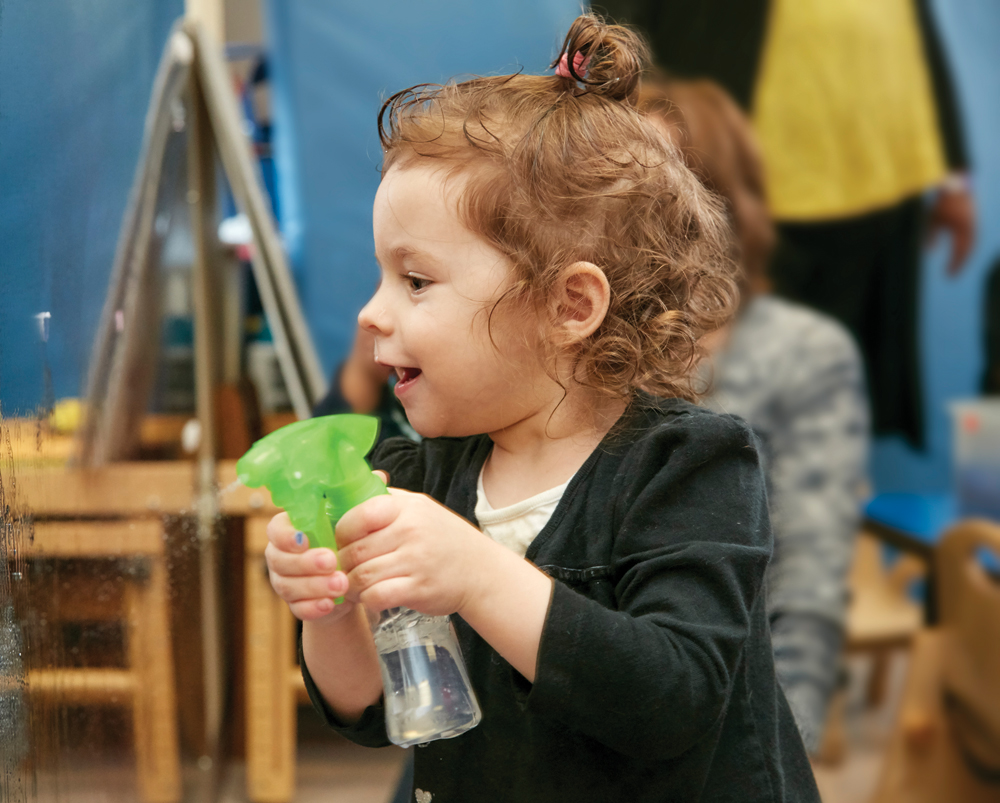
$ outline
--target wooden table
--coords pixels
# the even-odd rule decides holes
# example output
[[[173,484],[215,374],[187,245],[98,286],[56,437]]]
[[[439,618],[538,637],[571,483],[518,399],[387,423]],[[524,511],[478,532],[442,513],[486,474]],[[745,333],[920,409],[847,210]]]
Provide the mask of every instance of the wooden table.
[[[60,701],[85,704],[127,701],[132,707],[139,794],[146,803],[176,803],[182,795],[177,723],[177,704],[170,627],[170,611],[162,515],[190,509],[194,466],[186,462],[159,463],[120,464],[93,470],[74,470],[59,466],[20,466],[9,502],[32,517],[31,537],[7,554],[10,560],[134,558],[144,569],[122,577],[126,584],[121,617],[126,636],[127,666],[122,669],[74,667],[44,667],[28,671],[27,692],[33,695],[58,695]],[[83,612],[66,610],[67,616]]]
[[[184,460],[112,464],[98,469],[70,469],[62,465],[68,454],[64,443],[46,438],[44,450],[22,442],[17,473],[16,503],[34,517],[34,538],[19,557],[23,559],[136,557],[148,567],[128,589],[124,615],[128,636],[129,666],[125,669],[46,668],[34,670],[28,678],[30,693],[51,694],[56,690],[79,704],[124,699],[132,701],[140,793],[147,803],[172,803],[180,799],[181,788],[177,725],[177,703],[170,633],[170,612],[164,556],[163,518],[192,514],[196,491],[196,463]],[[235,461],[218,461],[219,510],[224,516],[244,518],[244,655],[247,786],[248,797],[257,803],[285,803],[294,793],[295,750],[295,707],[307,697],[296,662],[294,618],[269,586],[263,557],[267,523],[277,512],[266,489],[235,487]]]

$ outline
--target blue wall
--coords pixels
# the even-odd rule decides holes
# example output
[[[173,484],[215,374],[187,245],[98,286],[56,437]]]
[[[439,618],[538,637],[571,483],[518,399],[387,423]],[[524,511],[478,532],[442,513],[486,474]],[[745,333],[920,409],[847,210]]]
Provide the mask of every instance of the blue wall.
[[[570,22],[580,13],[580,4],[571,0],[507,0],[497,3],[471,3],[460,0],[378,0],[366,4],[349,0],[269,0],[266,4],[266,28],[272,63],[275,138],[283,232],[295,270],[305,312],[324,366],[328,373],[347,352],[353,339],[357,312],[373,292],[377,276],[371,230],[371,209],[379,179],[380,150],[375,120],[383,98],[399,90],[421,82],[442,82],[454,76],[524,71],[543,73],[557,53]]]
[[[285,215],[282,225],[292,256],[307,316],[327,371],[347,352],[353,334],[355,313],[373,289],[375,278],[369,214],[378,180],[379,147],[374,123],[381,97],[416,82],[444,80],[453,75],[509,71],[522,64],[527,71],[543,72],[580,5],[559,0],[531,3],[520,0],[476,6],[454,0],[414,3],[386,0],[367,5],[319,0],[270,1],[267,11],[271,53],[274,58],[276,145]],[[924,265],[923,340],[928,427],[927,450],[918,454],[896,438],[876,442],[871,462],[877,491],[943,492],[950,484],[950,429],[947,400],[977,395],[982,368],[982,303],[986,268],[1000,252],[1000,152],[992,145],[1000,126],[1000,5],[994,0],[937,0],[936,7],[964,109],[975,171],[980,223],[978,245],[963,273],[954,279],[945,276],[946,237],[928,255]]]
[[[79,394],[141,140],[143,119],[155,70],[171,22],[183,12],[183,0],[88,0],[5,0],[0,7],[0,395],[4,414],[29,411],[47,398]],[[379,150],[374,121],[382,97],[404,86],[463,74],[545,70],[579,5],[567,0],[514,1],[478,6],[453,0],[383,0],[369,5],[321,0],[266,2],[267,29],[274,60],[276,147],[281,174],[282,227],[291,252],[306,312],[326,369],[330,371],[350,345],[356,311],[370,294],[376,277],[371,251],[370,210],[378,180]],[[982,292],[987,268],[1000,252],[1000,155],[993,143],[1000,126],[1000,5],[993,0],[937,0],[936,8],[962,100],[972,155],[980,224],[978,246],[964,272],[956,280],[944,276],[944,241],[926,259],[923,324],[928,412],[928,449],[921,455],[891,438],[875,444],[873,473],[878,490],[940,491],[949,485],[950,424],[946,410],[947,400],[976,395],[982,368]],[[42,345],[34,315],[45,310],[52,313],[49,343]]]
[[[973,164],[973,177],[979,212],[979,233],[976,249],[960,276],[952,279],[945,274],[947,247],[946,237],[929,253],[924,265],[922,344],[924,356],[927,415],[927,450],[918,454],[896,439],[879,440],[873,452],[873,477],[878,491],[942,492],[950,487],[951,426],[947,411],[948,400],[977,396],[983,368],[983,294],[987,269],[1000,255],[1000,152],[996,144],[1000,121],[1000,4],[993,0],[936,0],[934,6],[959,92]]]
[[[0,5],[0,402],[4,415],[29,413],[48,399],[80,394],[96,326],[105,295],[121,221],[140,149],[144,117],[155,72],[172,21],[183,13],[183,0],[4,0]],[[49,342],[43,345],[34,315],[45,310],[51,313]]]

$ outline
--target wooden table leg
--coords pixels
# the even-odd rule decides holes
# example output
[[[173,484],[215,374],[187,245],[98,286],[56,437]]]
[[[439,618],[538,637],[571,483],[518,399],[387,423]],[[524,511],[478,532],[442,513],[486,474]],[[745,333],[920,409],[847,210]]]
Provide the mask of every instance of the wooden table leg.
[[[288,803],[293,796],[295,779],[295,695],[288,677],[294,668],[294,620],[286,606],[274,593],[267,578],[262,552],[266,539],[266,519],[250,518],[247,522],[245,536],[246,654],[247,724],[246,755],[248,797],[255,803]]]
[[[129,625],[128,634],[129,659],[135,680],[133,715],[140,795],[144,803],[174,803],[181,798],[181,787],[176,698],[169,621],[169,602],[166,571],[162,555],[148,556],[143,562],[148,568],[148,576],[129,583],[126,598]]]

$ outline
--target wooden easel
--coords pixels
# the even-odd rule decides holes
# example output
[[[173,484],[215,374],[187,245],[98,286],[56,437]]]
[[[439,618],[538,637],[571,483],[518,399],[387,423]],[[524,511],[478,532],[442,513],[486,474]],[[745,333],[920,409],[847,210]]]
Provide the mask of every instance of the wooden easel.
[[[86,422],[79,440],[77,463],[85,469],[98,468],[134,459],[151,384],[157,344],[157,260],[160,243],[155,222],[157,203],[186,160],[187,193],[194,250],[192,274],[196,408],[200,431],[194,494],[198,529],[206,759],[215,776],[205,795],[212,799],[218,780],[220,738],[226,701],[225,670],[219,580],[217,521],[222,512],[216,490],[220,434],[218,406],[220,391],[238,379],[239,361],[231,358],[232,348],[239,349],[241,326],[227,338],[220,326],[227,281],[226,261],[216,240],[219,165],[240,210],[249,220],[253,235],[252,270],[273,337],[282,375],[298,418],[305,418],[325,391],[326,381],[313,346],[262,187],[257,162],[244,132],[229,73],[221,55],[222,21],[220,0],[189,0],[186,19],[173,30],[161,62],[147,116],[142,153],[116,254],[112,278],[98,330],[88,381]],[[176,148],[177,126],[186,128],[186,150]],[[251,445],[245,433],[241,448]]]
[[[217,45],[199,23],[188,19],[172,33],[159,68],[146,121],[143,148],[116,253],[112,275],[93,350],[87,389],[88,414],[80,441],[80,464],[94,466],[134,457],[141,421],[151,381],[150,369],[157,346],[155,330],[157,291],[156,263],[162,243],[153,220],[165,187],[183,167],[184,151],[172,146],[171,134],[180,126],[187,128],[187,199],[190,210],[195,254],[192,283],[195,321],[195,362],[198,411],[206,448],[215,443],[213,390],[221,383],[235,378],[222,376],[223,333],[219,332],[224,276],[219,264],[224,262],[215,237],[217,156],[240,211],[247,216],[253,233],[252,270],[274,340],[281,371],[298,418],[308,417],[313,404],[324,394],[326,384],[264,194],[258,168],[245,134],[227,70]]]

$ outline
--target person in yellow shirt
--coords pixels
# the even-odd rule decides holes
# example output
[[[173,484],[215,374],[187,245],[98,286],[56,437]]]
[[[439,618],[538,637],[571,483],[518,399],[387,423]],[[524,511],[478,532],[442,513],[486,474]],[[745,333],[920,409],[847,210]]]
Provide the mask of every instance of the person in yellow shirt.
[[[972,248],[976,214],[967,176],[968,166],[954,94],[927,0],[702,0],[697,4],[676,0],[613,0],[602,5],[618,20],[634,24],[648,36],[658,63],[673,75],[712,78],[724,86],[751,115],[762,148],[768,179],[770,209],[779,225],[779,245],[770,269],[775,292],[833,315],[851,329],[864,354],[876,434],[900,434],[921,448],[924,434],[918,337],[919,259],[923,243],[942,228],[951,234],[950,273],[958,272]]]

